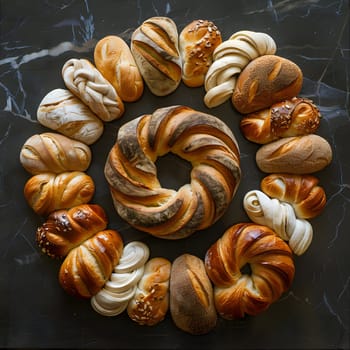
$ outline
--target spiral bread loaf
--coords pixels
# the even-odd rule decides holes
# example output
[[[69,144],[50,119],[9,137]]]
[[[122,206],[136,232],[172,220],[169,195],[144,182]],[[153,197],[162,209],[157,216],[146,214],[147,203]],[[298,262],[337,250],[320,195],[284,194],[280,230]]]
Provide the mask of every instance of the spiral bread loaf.
[[[103,121],[108,122],[121,117],[124,112],[124,106],[123,102],[116,92],[115,88],[102,75],[88,59],[77,59],[71,58],[63,65],[62,74],[65,84],[70,91],[80,99]]]
[[[169,94],[175,90],[181,82],[182,68],[181,58],[179,50],[178,35],[177,27],[174,21],[167,17],[158,16],[152,17],[143,22],[133,33],[131,39],[131,51],[135,59],[137,65],[146,84],[152,93],[157,96],[164,96]]]
[[[110,187],[114,204],[119,215],[131,225],[136,228],[161,238],[172,239],[177,239],[185,237],[196,231],[210,226],[222,216],[230,203],[237,189],[240,179],[240,159],[238,146],[232,132],[222,121],[215,117],[184,106],[171,106],[157,109],[153,114],[139,117],[123,125],[119,130],[117,140],[110,152],[105,165],[105,175]],[[191,183],[181,187],[178,191],[162,188],[157,178],[157,173],[155,162],[158,156],[171,152],[192,163]]]
[[[64,172],[59,174],[47,173],[38,174],[31,177],[26,183],[24,187],[24,195],[29,205],[37,214],[45,216],[56,210],[71,208],[78,205],[87,203],[91,200],[95,190],[95,185],[93,179],[88,175],[83,172],[74,171],[70,172]]]
[[[283,294],[290,286],[293,280],[295,270],[292,252],[287,243],[277,236],[269,227],[252,223],[240,223],[232,226],[207,250],[205,258],[205,265],[207,273],[214,285],[214,297],[216,309],[220,316],[226,319],[235,319],[242,318],[245,314],[256,315],[265,310]],[[242,268],[249,263],[251,274],[243,273]]]

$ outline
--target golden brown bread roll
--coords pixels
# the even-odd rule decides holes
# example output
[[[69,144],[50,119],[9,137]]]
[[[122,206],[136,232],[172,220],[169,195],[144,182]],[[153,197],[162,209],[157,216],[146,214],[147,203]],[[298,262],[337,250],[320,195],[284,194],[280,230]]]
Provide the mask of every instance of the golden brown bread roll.
[[[321,214],[325,207],[327,201],[324,189],[318,185],[319,179],[312,175],[304,174],[306,175],[288,174],[271,174],[261,179],[261,188],[264,193],[273,198],[276,198],[284,202],[290,203],[293,207],[298,218],[307,219],[313,218]]]
[[[88,175],[83,172],[73,171],[59,174],[49,173],[44,173],[32,176],[26,183],[24,187],[24,196],[30,206],[37,214],[46,216],[55,210],[71,208],[78,205],[88,203],[91,199],[95,190],[94,180]]]
[[[127,307],[127,313],[131,319],[141,325],[153,326],[162,321],[165,317],[169,307],[169,284],[171,269],[171,264],[169,260],[160,257],[156,257],[149,260],[145,265],[143,275],[138,283],[136,292],[130,301]]]
[[[72,58],[65,62],[62,69],[62,77],[68,89],[82,101],[103,121],[108,122],[120,118],[124,112],[124,106],[123,102],[110,82],[106,79],[103,76],[89,60],[85,59],[78,59]]]
[[[184,106],[171,106],[157,109],[153,114],[141,116],[123,125],[119,130],[116,142],[110,152],[105,165],[105,175],[110,187],[113,200],[116,210],[123,219],[136,228],[161,238],[170,239],[178,239],[186,237],[196,231],[210,226],[222,216],[230,203],[238,187],[240,180],[240,158],[238,146],[234,136],[228,126],[219,119],[211,115],[200,112]],[[191,183],[182,186],[178,191],[162,188],[157,177],[157,171],[155,163],[158,157],[164,155],[170,151],[192,164]]]
[[[303,174],[313,173],[321,170],[330,164],[332,157],[332,150],[330,145],[327,140],[320,136],[313,134],[307,135],[282,138],[264,145],[260,147],[256,153],[256,162],[261,171],[268,173],[280,173]]]
[[[20,161],[22,165],[27,171],[33,175],[39,174],[45,172],[60,173],[68,171],[85,171],[89,167],[91,160],[91,151],[88,145],[57,133],[49,133],[35,134],[26,140],[20,152]]]
[[[146,84],[152,93],[157,96],[164,96],[170,94],[177,88],[181,81],[181,76],[182,66],[178,43],[178,33],[176,25],[174,21],[167,17],[151,17],[142,23],[133,33],[131,39],[131,51],[134,57],[138,67]]]
[[[240,113],[245,114],[251,113],[269,107],[274,103],[293,98],[298,95],[302,88],[303,76],[301,69],[293,62],[285,58],[275,55],[264,55],[251,61],[242,71],[238,77],[237,82],[232,97],[232,102],[234,106]]]
[[[40,103],[37,112],[37,118],[40,123],[41,124],[51,129],[68,137],[84,143],[90,145],[97,141],[103,133],[104,126],[101,120],[79,99],[68,90],[64,89],[54,89],[45,96]]]
[[[108,81],[112,84],[122,101],[131,102],[138,100],[142,95],[144,86],[142,77],[127,43],[121,38],[119,36],[109,35],[99,40],[96,45],[94,51],[94,62],[97,68]]]
[[[123,250],[123,242],[119,233],[114,230],[105,230],[97,233],[69,252],[62,264],[59,271],[59,283],[66,292],[71,295],[84,298],[90,298],[98,293],[109,279],[115,265],[117,265]]]
[[[183,254],[175,259],[172,266],[170,281],[170,312],[175,325],[182,330],[191,334],[197,335],[209,333],[216,325],[217,319],[217,313],[215,308],[214,299],[213,288],[205,269],[204,262],[199,258],[193,255],[187,254]]]
[[[251,141],[260,144],[265,144],[283,137],[299,136],[316,132],[320,124],[320,112],[310,99],[295,97],[294,98],[280,102],[274,104],[268,108],[249,114],[243,117],[240,122],[240,128],[244,136]]]
[[[271,304],[280,298],[283,293],[287,291],[293,281],[295,269],[292,252],[287,243],[277,236],[275,232],[266,226],[250,223],[241,223],[231,226],[208,250],[205,257],[205,265],[207,273],[214,284],[214,299],[217,312],[225,319],[234,319],[243,318],[245,314],[256,315],[269,308]],[[242,271],[247,265],[251,268],[249,273]]]
[[[221,33],[217,27],[212,21],[198,19],[200,20],[195,20],[188,24],[179,34],[179,48],[182,64],[182,80],[188,87],[198,87],[204,84],[205,77],[208,70],[213,61],[213,52],[215,49],[222,41]]]
[[[103,208],[96,204],[84,204],[68,209],[63,209],[52,212],[47,218],[45,222],[36,230],[36,239],[37,243],[43,252],[53,258],[61,258],[67,255],[70,250],[79,245],[96,233],[105,229],[107,225],[107,217]]]

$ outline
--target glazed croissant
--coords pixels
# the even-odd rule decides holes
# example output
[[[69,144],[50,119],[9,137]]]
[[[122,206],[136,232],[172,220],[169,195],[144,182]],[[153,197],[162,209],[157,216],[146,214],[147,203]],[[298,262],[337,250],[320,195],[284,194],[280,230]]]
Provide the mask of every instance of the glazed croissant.
[[[240,223],[229,228],[208,250],[205,257],[205,264],[207,272],[214,285],[214,295],[216,310],[224,319],[233,319],[242,318],[245,314],[255,315],[265,310],[283,294],[290,286],[294,277],[295,270],[292,252],[287,243],[277,236],[275,232],[266,226],[250,223]],[[250,267],[251,273],[245,273],[241,270],[247,263]]]
[[[318,185],[319,181],[317,177],[308,174],[304,175],[290,174],[271,174],[261,179],[261,190],[267,195],[272,198],[276,198],[282,201],[290,203],[293,207],[298,218],[305,219],[311,219],[321,214],[326,204],[326,195],[324,189]]]
[[[56,210],[71,208],[78,205],[88,203],[91,199],[95,190],[95,186],[92,178],[84,172],[73,171],[59,174],[49,173],[44,173],[32,176],[26,183],[24,187],[24,195],[29,205],[37,214],[45,216]]]
[[[264,225],[269,227],[279,235],[283,240],[288,241],[290,247],[296,255],[301,255],[307,250],[312,241],[313,235],[313,230],[311,225],[307,220],[301,219],[297,219],[293,208],[289,203],[281,202],[277,199],[271,199],[261,191],[256,190],[247,192],[243,201],[244,208],[247,214],[252,221],[258,224]]]
[[[269,108],[258,111],[247,115],[242,118],[240,123],[240,127],[243,134],[250,141],[260,144],[265,144],[281,137],[299,136],[316,132],[319,126],[321,116],[318,109],[310,99],[295,97],[290,100],[288,100],[274,104]]]
[[[55,211],[50,214],[45,222],[37,229],[36,236],[37,243],[44,253],[53,258],[61,258],[65,256],[74,248],[96,233],[105,229],[107,225],[107,217],[105,212],[102,207],[96,204],[83,204],[67,210],[65,209]]]
[[[86,298],[90,298],[98,293],[109,279],[115,265],[117,265],[123,250],[123,242],[121,237],[117,231],[111,230],[105,230],[99,232],[70,251],[64,260],[59,271],[59,283],[66,292],[71,295]]]

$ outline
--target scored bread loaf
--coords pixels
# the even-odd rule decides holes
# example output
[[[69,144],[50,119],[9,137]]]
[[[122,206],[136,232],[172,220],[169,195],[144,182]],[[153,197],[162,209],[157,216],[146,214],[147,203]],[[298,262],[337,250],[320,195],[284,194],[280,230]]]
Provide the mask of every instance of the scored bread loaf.
[[[144,87],[142,77],[128,45],[120,36],[110,35],[99,40],[96,45],[94,51],[94,62],[97,68],[108,81],[112,84],[122,101],[133,102],[139,99],[142,95]]]
[[[20,161],[22,165],[27,171],[33,175],[39,174],[44,172],[61,173],[67,171],[86,171],[90,164],[92,155],[89,146],[81,142],[57,133],[47,132],[33,135],[26,140],[20,151]]]
[[[88,203],[91,199],[95,190],[94,180],[84,172],[73,171],[58,174],[50,173],[43,173],[32,176],[26,183],[24,187],[24,196],[30,206],[37,214],[45,216],[56,210],[71,208],[78,205]]]
[[[170,281],[170,312],[175,325],[183,331],[196,335],[205,334],[212,330],[216,325],[217,319],[217,315],[214,302],[213,288],[205,269],[204,262],[199,258],[190,254],[183,254],[175,259],[172,266]]]
[[[142,23],[133,33],[131,39],[131,50],[137,64],[146,84],[152,93],[157,96],[164,96],[173,92],[181,82],[182,66],[178,43],[178,33],[176,25],[174,21],[167,17],[151,17]]]
[[[251,113],[269,107],[274,103],[293,98],[298,95],[302,88],[303,76],[301,69],[293,62],[288,59],[275,55],[263,55],[251,61],[242,71],[238,77],[237,82],[232,97],[232,101],[233,105],[240,113],[245,114]]]
[[[326,139],[318,135],[312,134],[308,135],[282,138],[280,139],[261,146],[256,153],[256,163],[260,170],[266,173],[280,173],[303,174],[313,173],[321,170],[330,164],[332,157],[332,150],[330,145]]]
[[[213,61],[213,52],[215,49],[222,41],[221,33],[217,27],[212,21],[199,19],[201,20],[195,20],[188,24],[179,34],[179,51],[181,56],[182,66],[182,80],[188,87],[198,87],[204,84],[205,77],[208,70]]]

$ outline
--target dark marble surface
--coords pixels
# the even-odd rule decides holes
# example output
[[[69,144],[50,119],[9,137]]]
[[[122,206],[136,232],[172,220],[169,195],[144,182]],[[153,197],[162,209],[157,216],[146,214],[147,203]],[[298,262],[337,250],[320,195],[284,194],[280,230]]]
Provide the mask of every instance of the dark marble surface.
[[[265,0],[220,1],[196,0],[145,1],[126,0],[110,1],[46,0],[40,1],[0,0],[0,219],[2,226],[0,234],[0,348],[69,348],[168,349],[183,348],[220,349],[265,348],[316,349],[349,349],[350,305],[350,265],[349,260],[350,238],[348,230],[350,223],[350,162],[348,152],[350,133],[349,104],[349,2],[339,0]],[[126,313],[112,318],[102,317],[93,311],[88,301],[74,298],[64,293],[58,283],[57,274],[60,263],[42,255],[35,243],[35,230],[44,220],[32,212],[23,198],[23,187],[29,176],[19,163],[19,152],[26,139],[32,135],[47,130],[36,122],[36,109],[43,96],[54,88],[64,87],[60,72],[65,61],[71,57],[91,58],[96,41],[108,34],[120,35],[129,43],[132,31],[146,18],[159,15],[169,16],[176,22],[179,31],[193,19],[211,19],[220,29],[224,39],[241,29],[266,32],[276,40],[278,55],[291,59],[300,66],[304,74],[304,83],[301,95],[313,99],[320,109],[323,117],[317,133],[330,141],[334,154],[332,164],[317,174],[327,194],[328,202],[321,216],[312,220],[314,239],[306,253],[295,258],[296,274],[290,290],[262,314],[234,321],[219,320],[216,328],[205,336],[190,336],[175,327],[169,314],[163,322],[153,327],[138,326],[129,319]],[[151,256],[164,256],[171,260],[185,252],[203,257],[209,245],[222,235],[225,229],[235,223],[248,220],[242,206],[243,195],[250,189],[257,189],[263,174],[258,171],[254,159],[257,146],[243,139],[238,127],[239,115],[229,102],[208,111],[203,102],[204,88],[189,89],[182,84],[173,94],[162,98],[152,96],[147,88],[138,103],[126,103],[126,112],[122,119],[106,124],[103,136],[92,148],[93,162],[88,171],[95,181],[97,188],[93,201],[103,206],[109,216],[109,227],[119,230],[125,242],[138,239],[150,245]],[[124,122],[160,107],[173,104],[182,104],[217,115],[232,128],[240,144],[243,178],[238,191],[226,214],[215,225],[184,240],[172,242],[160,240],[131,228],[116,215],[103,174],[106,157],[115,140],[117,130]],[[183,162],[166,157],[159,162],[160,178],[164,186],[176,186],[187,181],[189,169]],[[173,175],[180,166],[185,170],[179,177]]]

